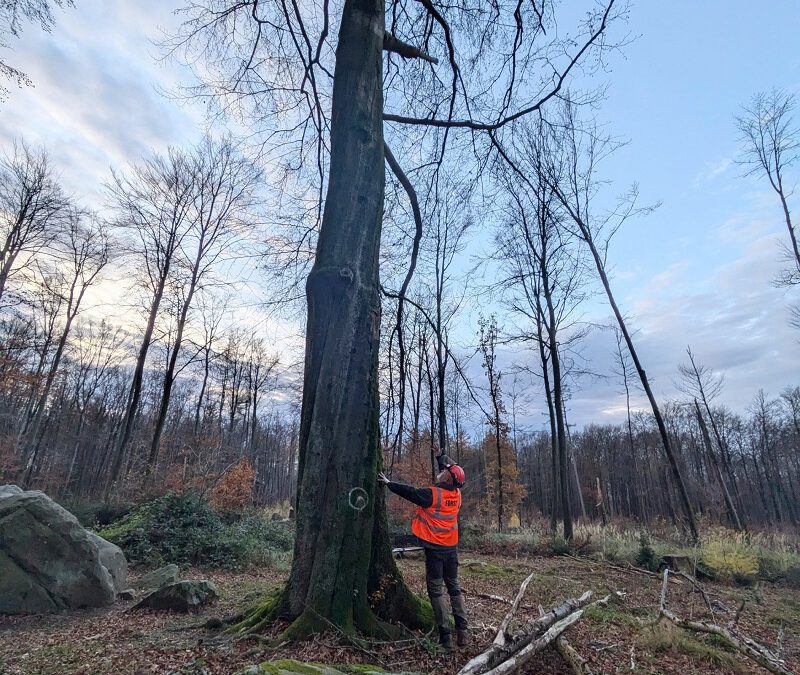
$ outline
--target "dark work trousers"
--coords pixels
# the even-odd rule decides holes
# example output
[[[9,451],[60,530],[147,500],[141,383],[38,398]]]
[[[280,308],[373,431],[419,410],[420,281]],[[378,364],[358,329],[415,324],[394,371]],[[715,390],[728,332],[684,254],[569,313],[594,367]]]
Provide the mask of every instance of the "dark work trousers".
[[[449,596],[456,629],[467,629],[467,616],[462,593],[458,581],[458,550],[438,550],[425,548],[426,576],[427,591],[432,605],[435,620],[441,634],[449,634],[451,630],[446,604],[443,593],[445,585]]]

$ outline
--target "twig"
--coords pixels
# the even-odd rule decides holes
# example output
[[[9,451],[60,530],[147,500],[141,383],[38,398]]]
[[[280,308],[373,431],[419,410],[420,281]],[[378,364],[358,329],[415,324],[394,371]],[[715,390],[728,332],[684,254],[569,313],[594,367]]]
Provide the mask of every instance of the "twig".
[[[621,643],[613,643],[615,644],[606,645],[599,647],[594,647],[595,651],[600,652],[605,651],[609,651],[616,648],[620,646]]]
[[[666,602],[669,573],[669,569],[665,569],[660,602],[660,615],[666,618],[679,627],[697,632],[717,635],[723,638],[733,647],[744,654],[769,671],[781,675],[792,675],[792,671],[788,670],[785,666],[782,659],[760,644],[748,637],[735,633],[730,629],[713,624],[705,622],[682,619],[666,608]]]
[[[465,591],[468,596],[478,598],[482,598],[502,603],[507,605],[511,605],[513,601],[502,596],[487,593],[473,592]],[[526,610],[535,610],[536,606],[524,604],[519,606]]]
[[[728,624],[728,628],[731,630],[735,629],[738,623],[744,608],[748,599],[744,598],[741,602],[736,612],[734,617]]]
[[[599,562],[613,569],[623,572],[632,572],[655,578],[660,578],[660,574],[638,567],[628,562],[626,566],[617,565],[606,560],[599,560],[591,562]],[[569,554],[565,554],[565,556],[590,566],[589,562],[579,557]],[[678,579],[672,578],[670,583],[677,584],[682,584]]]
[[[714,609],[706,592],[699,583],[696,578],[682,571],[672,572],[688,580],[701,595],[713,619],[715,618]]]
[[[535,573],[531,573],[522,583],[509,611],[501,623],[493,644],[499,647],[505,646],[507,640],[506,633],[512,619],[519,607],[526,590],[529,584],[535,575]]]

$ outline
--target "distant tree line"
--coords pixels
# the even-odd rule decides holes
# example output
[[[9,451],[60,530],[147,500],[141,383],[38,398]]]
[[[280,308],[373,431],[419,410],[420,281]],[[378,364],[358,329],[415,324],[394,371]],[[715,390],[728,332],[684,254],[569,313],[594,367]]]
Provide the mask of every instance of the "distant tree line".
[[[0,161],[0,441],[0,470],[4,480],[74,498],[128,498],[188,487],[210,489],[225,471],[245,456],[254,469],[253,495],[258,504],[292,499],[295,484],[297,425],[292,390],[274,349],[252,328],[237,324],[230,308],[230,269],[252,255],[259,219],[261,174],[230,139],[204,139],[197,147],[154,155],[110,178],[106,213],[102,215],[83,208],[61,187],[46,152],[18,141]],[[124,298],[112,308],[109,293]]]

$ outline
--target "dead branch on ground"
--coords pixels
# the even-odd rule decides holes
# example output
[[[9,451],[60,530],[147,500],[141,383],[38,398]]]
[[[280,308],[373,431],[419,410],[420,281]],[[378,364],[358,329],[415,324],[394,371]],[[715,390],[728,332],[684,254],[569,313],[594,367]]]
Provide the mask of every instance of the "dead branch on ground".
[[[726,628],[712,623],[683,619],[667,608],[666,604],[670,569],[665,569],[663,573],[663,579],[660,600],[660,616],[664,617],[679,627],[696,632],[718,635],[728,642],[731,646],[771,672],[781,675],[792,675],[792,671],[786,668],[783,659],[773,653],[768,649],[754,640],[735,631],[732,627]]]
[[[576,675],[593,675],[591,669],[586,661],[569,642],[566,637],[562,634],[555,640],[555,647],[564,660],[568,663]]]
[[[556,641],[567,628],[581,618],[592,597],[592,591],[587,591],[578,598],[572,598],[536,618],[512,627],[527,587],[535,574],[531,574],[522,583],[509,611],[504,618],[491,645],[482,653],[472,659],[459,671],[459,675],[503,675],[515,672],[531,659],[533,655]],[[611,596],[606,597],[591,604],[607,604]]]

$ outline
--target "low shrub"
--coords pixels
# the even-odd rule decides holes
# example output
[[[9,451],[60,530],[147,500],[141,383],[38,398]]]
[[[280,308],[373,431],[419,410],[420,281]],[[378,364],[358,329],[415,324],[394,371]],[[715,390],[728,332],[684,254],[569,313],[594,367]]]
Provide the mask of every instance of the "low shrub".
[[[256,514],[244,516],[226,524],[205,498],[198,493],[188,492],[180,494],[169,494],[142,505],[123,518],[98,532],[103,537],[122,548],[131,564],[155,566],[169,563],[232,568],[256,564],[267,565],[280,563],[282,559],[287,559],[293,545],[293,532],[286,523],[268,521]]]
[[[651,544],[648,534],[643,530],[640,535],[640,545],[634,562],[637,566],[654,572],[658,571],[661,561],[661,557],[657,556]]]
[[[726,530],[712,530],[707,533],[703,539],[700,552],[700,558],[703,564],[719,577],[746,585],[757,577],[759,570],[759,562],[757,553],[746,533],[732,533]]]
[[[486,543],[486,539],[488,532],[488,528],[475,521],[459,518],[459,548],[463,550],[477,551],[482,549]]]

